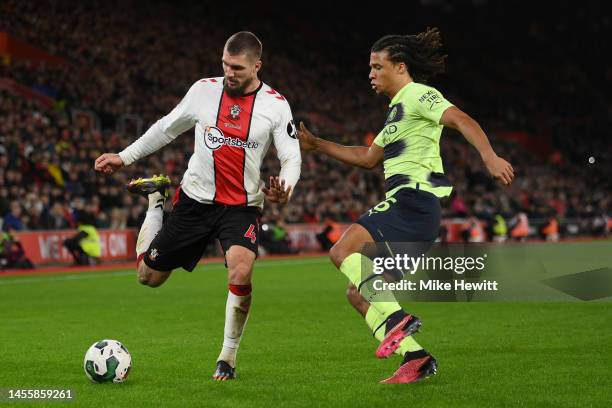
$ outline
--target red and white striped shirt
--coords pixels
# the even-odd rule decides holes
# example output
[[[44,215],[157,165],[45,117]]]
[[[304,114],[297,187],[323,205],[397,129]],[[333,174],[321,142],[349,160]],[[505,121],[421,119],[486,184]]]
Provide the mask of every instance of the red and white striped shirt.
[[[181,183],[182,190],[190,197],[200,202],[263,207],[264,196],[261,188],[265,185],[260,176],[262,162],[272,140],[276,148],[281,165],[280,178],[285,180],[285,186],[295,187],[300,175],[301,159],[297,130],[292,117],[290,106],[284,97],[264,83],[254,92],[234,98],[223,91],[223,77],[203,79],[193,84],[183,99],[170,113],[159,120],[142,136],[119,154],[126,166],[154,152],[174,140],[177,136],[195,126],[195,149]]]

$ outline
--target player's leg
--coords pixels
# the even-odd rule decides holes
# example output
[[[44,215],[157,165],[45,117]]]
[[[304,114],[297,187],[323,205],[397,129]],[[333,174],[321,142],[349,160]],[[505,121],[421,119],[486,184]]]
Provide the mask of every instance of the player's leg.
[[[369,302],[360,294],[356,286],[350,281],[347,288],[347,300],[360,315],[365,318],[367,313],[370,306]]]
[[[410,189],[399,190],[391,199],[385,201],[391,205],[379,205],[360,219],[371,230],[378,232],[386,241],[386,247],[390,255],[403,254],[413,257],[427,253],[439,232],[440,224],[440,206],[438,198],[431,193]],[[406,317],[394,327],[384,322],[372,306],[366,313],[366,321],[374,332],[376,338],[382,337],[383,326],[385,334],[377,351],[377,356],[386,356],[393,350],[404,357],[399,369],[389,378],[381,383],[411,383],[435,374],[437,370],[437,363],[435,358],[414,341],[413,336],[404,337],[406,329],[411,323],[405,323]]]
[[[437,369],[437,362],[432,356],[417,343],[413,336],[408,336],[401,340],[395,353],[403,357],[400,367],[391,377],[381,382],[384,383],[409,383],[414,382],[431,375],[434,375]],[[365,319],[366,323],[372,332],[374,337],[380,342],[384,340],[385,334],[390,328],[389,321],[363,298],[355,286],[351,283],[348,288],[347,292],[347,296],[351,304]]]
[[[154,176],[150,178],[141,178],[130,181],[127,187],[131,193],[141,195],[147,197],[149,202],[147,211],[137,239],[136,249],[137,259],[137,275],[139,283],[152,287],[159,287],[169,276],[171,271],[159,271],[152,268],[142,262],[151,243],[162,227],[163,219],[163,210],[170,181],[166,176]]]
[[[375,243],[370,233],[363,225],[355,223],[348,228],[337,243],[330,249],[330,258],[334,264],[349,280],[356,287],[363,297],[365,290],[371,288],[369,282],[374,278],[380,276],[373,273],[373,264],[371,258],[374,254],[364,254],[364,252],[371,252],[370,248],[374,248]],[[376,291],[368,290],[366,300],[371,304],[382,314],[387,317],[401,308],[390,291]]]
[[[395,327],[399,328],[393,336],[388,339],[389,345],[384,348],[384,355],[377,351],[378,358],[386,357],[394,352],[399,347],[402,340],[417,331],[420,326],[420,320],[414,316],[406,313],[395,299],[392,292],[387,290],[372,290],[372,283],[374,279],[383,279],[373,273],[373,265],[371,259],[362,253],[366,245],[374,247],[374,240],[368,230],[361,224],[352,224],[330,251],[330,257],[332,261],[349,279],[355,289],[349,289],[348,295],[349,302],[365,317],[365,305],[371,305],[372,314],[376,313],[377,321],[379,318],[390,331]],[[386,331],[382,331],[383,339]],[[365,292],[367,299],[362,296]]]
[[[215,222],[220,213],[219,208],[214,206],[202,204],[191,198],[179,188],[173,200],[173,208],[163,226],[150,243],[147,250],[141,255],[141,261],[138,266],[140,282],[154,288],[160,285],[169,277],[171,271],[180,267],[190,272],[194,269],[200,260],[209,241],[213,235]]]
[[[172,271],[159,271],[152,268],[148,266],[140,259],[137,264],[138,279],[139,283],[153,288],[161,286],[168,278]]]
[[[367,300],[360,294],[355,285],[349,283],[347,290],[347,298],[349,302],[361,315],[365,319],[366,323],[372,332],[375,339],[382,343],[386,333],[394,326],[394,319],[385,318],[376,308],[371,306]],[[416,341],[413,336],[409,336],[400,341],[398,348],[394,352],[401,356],[405,356],[409,352],[424,350]]]
[[[253,267],[258,251],[259,227],[259,210],[251,207],[243,208],[230,208],[219,221],[219,239],[224,250],[227,264],[229,289],[227,297],[223,345],[217,361],[216,369],[213,375],[213,379],[222,381],[234,379],[236,375],[236,356],[248,317],[251,305],[252,293],[251,279]]]
[[[226,259],[228,270],[228,280],[229,288],[226,305],[224,335],[222,349],[217,359],[217,369],[212,378],[218,380],[227,380],[235,378],[236,357],[238,349],[250,310],[252,295],[252,289],[251,280],[253,265],[256,257],[254,252],[238,245],[232,245],[226,253]]]

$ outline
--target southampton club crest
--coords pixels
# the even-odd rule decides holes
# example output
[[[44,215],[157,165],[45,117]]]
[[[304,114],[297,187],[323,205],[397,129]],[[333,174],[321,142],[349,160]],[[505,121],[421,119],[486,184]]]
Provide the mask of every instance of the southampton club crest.
[[[232,120],[239,120],[239,116],[242,111],[242,109],[239,105],[235,104],[230,107],[230,116]]]

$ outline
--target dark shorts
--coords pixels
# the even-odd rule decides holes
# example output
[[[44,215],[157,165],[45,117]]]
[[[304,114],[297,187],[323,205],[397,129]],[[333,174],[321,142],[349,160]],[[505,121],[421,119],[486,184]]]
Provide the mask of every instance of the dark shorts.
[[[144,258],[145,265],[159,271],[170,271],[179,267],[192,271],[200,260],[208,244],[218,238],[225,253],[233,245],[238,245],[249,249],[257,255],[260,223],[260,211],[259,207],[230,206],[215,204],[203,204],[187,196],[183,191],[179,190],[173,209],[157,236],[153,240]]]
[[[431,193],[410,188],[402,188],[391,197],[381,202],[360,217],[356,222],[368,230],[374,241],[378,243],[392,243],[401,247],[410,247],[410,243],[421,243],[417,246],[420,253],[423,249],[423,243],[427,243],[427,250],[438,236],[440,228],[441,211],[438,197]],[[392,251],[396,253],[407,251]],[[385,244],[379,247],[386,247]]]

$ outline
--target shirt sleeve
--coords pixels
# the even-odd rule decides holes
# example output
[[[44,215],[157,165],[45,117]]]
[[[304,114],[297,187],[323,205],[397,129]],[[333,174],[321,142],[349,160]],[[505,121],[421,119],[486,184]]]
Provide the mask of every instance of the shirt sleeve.
[[[197,96],[200,85],[196,82],[191,87],[185,96],[177,106],[168,114],[160,119],[154,124],[138,139],[123,150],[119,155],[126,166],[131,164],[139,159],[147,156],[173,141],[176,137],[194,126],[197,118],[196,114],[197,110],[198,100]]]
[[[301,156],[299,144],[297,137],[297,129],[293,119],[289,104],[285,102],[285,106],[281,109],[280,117],[273,131],[273,139],[277,152],[281,167],[279,178],[285,181],[285,187],[292,186],[292,193],[300,177],[301,169]]]
[[[445,110],[454,105],[447,100],[446,100],[438,90],[428,87],[417,94],[414,104],[417,114],[437,124],[439,124],[441,117]]]

